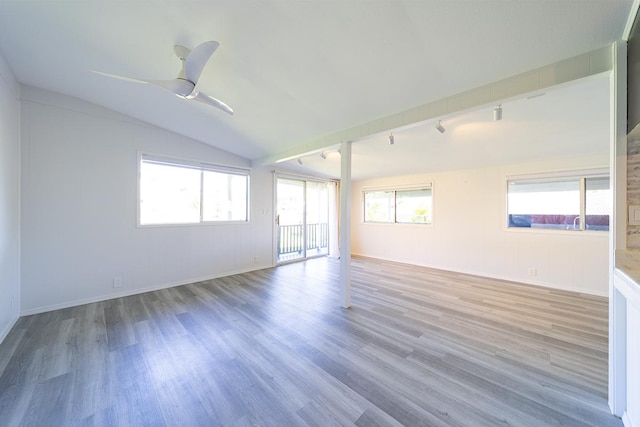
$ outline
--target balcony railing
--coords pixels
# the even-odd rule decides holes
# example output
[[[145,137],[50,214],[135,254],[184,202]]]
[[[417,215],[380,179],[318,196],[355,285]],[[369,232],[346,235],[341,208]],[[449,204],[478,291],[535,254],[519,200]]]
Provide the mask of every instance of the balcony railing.
[[[293,253],[302,253],[304,245],[303,225],[280,225],[277,232],[278,254],[281,255]],[[314,249],[328,248],[328,223],[320,223],[318,224],[307,224],[307,251]]]

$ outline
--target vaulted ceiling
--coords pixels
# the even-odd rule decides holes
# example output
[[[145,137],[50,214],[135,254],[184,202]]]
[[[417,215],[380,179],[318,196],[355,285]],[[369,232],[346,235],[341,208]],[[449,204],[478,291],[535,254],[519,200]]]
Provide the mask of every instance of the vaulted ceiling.
[[[21,83],[80,98],[250,159],[256,159],[296,147],[306,141],[593,50],[620,40],[632,6],[632,0],[557,1],[359,0],[217,0],[212,2],[160,0],[136,1],[56,1],[0,0],[0,54],[5,58]],[[181,99],[157,87],[113,79],[89,72],[93,70],[145,79],[172,79],[181,68],[172,48],[176,43],[192,48],[206,40],[219,40],[220,46],[205,68],[198,88],[235,108],[233,117],[206,105]],[[593,89],[596,98],[603,88],[586,84],[581,92]],[[573,106],[583,108],[585,99],[575,98]],[[541,121],[543,117],[524,116],[521,120]]]

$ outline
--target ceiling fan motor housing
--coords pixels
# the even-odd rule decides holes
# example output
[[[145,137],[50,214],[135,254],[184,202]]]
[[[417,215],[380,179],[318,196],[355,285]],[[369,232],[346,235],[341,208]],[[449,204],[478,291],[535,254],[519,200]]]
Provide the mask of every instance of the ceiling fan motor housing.
[[[195,84],[185,79],[177,78],[172,89],[175,94],[182,97],[186,97],[192,94],[195,88]]]

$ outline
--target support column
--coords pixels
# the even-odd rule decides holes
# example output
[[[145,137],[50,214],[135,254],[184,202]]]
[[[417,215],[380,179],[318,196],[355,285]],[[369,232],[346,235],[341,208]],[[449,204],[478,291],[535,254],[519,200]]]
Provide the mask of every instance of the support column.
[[[351,305],[350,296],[351,298],[351,234],[351,142],[343,142],[340,149],[341,157],[340,213],[340,280],[341,282],[340,293],[341,306],[348,309]]]

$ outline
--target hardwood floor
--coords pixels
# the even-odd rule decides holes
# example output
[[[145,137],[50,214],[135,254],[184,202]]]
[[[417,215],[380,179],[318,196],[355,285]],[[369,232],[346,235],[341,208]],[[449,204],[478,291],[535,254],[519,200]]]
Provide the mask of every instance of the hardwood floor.
[[[311,426],[351,425],[364,426],[622,426],[621,421],[608,413],[607,402],[607,299],[376,260],[354,258],[352,273],[352,309],[339,308],[338,261],[325,258],[21,318],[0,347],[0,426],[164,426],[244,425]]]

